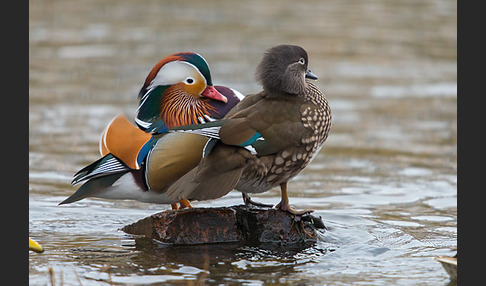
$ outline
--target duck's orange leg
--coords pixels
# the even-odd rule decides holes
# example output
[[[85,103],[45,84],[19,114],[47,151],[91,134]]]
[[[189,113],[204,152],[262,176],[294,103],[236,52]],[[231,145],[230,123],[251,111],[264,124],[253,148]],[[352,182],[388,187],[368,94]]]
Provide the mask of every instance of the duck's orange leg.
[[[288,212],[294,215],[298,216],[302,216],[314,212],[314,210],[309,209],[301,210],[297,210],[289,205],[289,200],[287,190],[287,182],[285,182],[280,185],[281,189],[281,199],[280,203],[276,206],[277,209]]]
[[[180,209],[188,208],[192,208],[192,206],[189,201],[190,200],[188,200],[183,199],[179,201],[180,205]]]

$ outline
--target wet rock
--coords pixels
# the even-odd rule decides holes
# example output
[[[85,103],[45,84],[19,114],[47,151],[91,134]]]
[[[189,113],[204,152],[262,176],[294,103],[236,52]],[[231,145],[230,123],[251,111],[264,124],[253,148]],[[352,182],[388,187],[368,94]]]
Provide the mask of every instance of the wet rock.
[[[292,214],[274,209],[253,208],[242,205],[237,206],[214,208],[194,208],[179,210],[169,210],[157,213],[122,228],[123,231],[130,234],[139,235],[165,243],[181,245],[232,242],[242,242],[248,244],[271,243],[294,243],[313,242],[318,240],[318,230],[324,231],[325,227],[321,218],[310,215],[299,217]]]

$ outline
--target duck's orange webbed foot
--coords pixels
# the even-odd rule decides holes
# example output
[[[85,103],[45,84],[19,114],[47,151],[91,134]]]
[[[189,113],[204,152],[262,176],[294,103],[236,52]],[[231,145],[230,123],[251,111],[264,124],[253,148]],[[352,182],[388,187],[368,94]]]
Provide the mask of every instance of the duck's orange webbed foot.
[[[289,201],[287,191],[287,182],[280,184],[281,188],[281,200],[279,204],[277,204],[275,208],[281,210],[281,211],[285,211],[297,216],[301,216],[309,214],[313,212],[314,212],[314,210],[308,209],[301,210],[297,210],[289,205]]]

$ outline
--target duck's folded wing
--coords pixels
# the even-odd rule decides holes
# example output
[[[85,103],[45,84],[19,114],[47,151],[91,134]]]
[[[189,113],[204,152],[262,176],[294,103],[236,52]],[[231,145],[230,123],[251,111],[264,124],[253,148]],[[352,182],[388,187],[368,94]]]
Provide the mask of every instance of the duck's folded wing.
[[[112,154],[108,154],[103,157],[99,159],[91,164],[78,171],[74,176],[72,181],[72,185],[78,184],[83,181],[107,175],[133,170],[125,164],[125,163]]]
[[[189,133],[169,133],[159,139],[155,144],[147,156],[145,178],[150,190],[156,192],[164,192],[168,186],[178,179],[193,168],[197,166],[202,158],[203,149],[208,139],[207,137]]]
[[[243,148],[225,145],[219,142],[211,155],[203,159],[198,165],[175,182],[167,191],[167,196],[172,199],[205,200],[218,198],[223,196],[232,190],[237,184],[246,165],[246,161],[249,159],[248,154]]]
[[[124,175],[128,173],[130,175],[129,171],[119,172],[110,174],[106,174],[106,173],[101,176],[97,177],[93,177],[82,185],[76,192],[66,199],[58,204],[60,205],[67,204],[78,201],[85,198],[92,196],[102,191],[111,186],[116,182]],[[131,172],[141,173],[141,170],[132,170]]]

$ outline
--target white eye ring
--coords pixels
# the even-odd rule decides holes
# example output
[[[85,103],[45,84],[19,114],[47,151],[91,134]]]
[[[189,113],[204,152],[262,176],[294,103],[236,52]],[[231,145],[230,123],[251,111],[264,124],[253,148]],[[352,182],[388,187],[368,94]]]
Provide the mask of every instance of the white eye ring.
[[[304,65],[305,63],[305,59],[304,58],[300,58],[299,61],[300,64]]]
[[[191,85],[195,83],[195,79],[191,77],[187,77],[184,81],[184,83],[188,84],[192,84]]]

